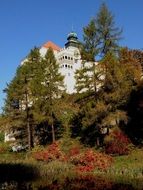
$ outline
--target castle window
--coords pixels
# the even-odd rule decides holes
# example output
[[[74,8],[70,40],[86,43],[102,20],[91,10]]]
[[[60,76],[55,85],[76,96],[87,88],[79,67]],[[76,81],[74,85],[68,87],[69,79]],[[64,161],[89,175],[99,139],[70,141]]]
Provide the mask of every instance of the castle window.
[[[67,68],[67,65],[64,66]]]
[[[71,66],[71,68],[72,70],[73,66]]]
[[[64,55],[63,58],[64,60]]]
[[[68,68],[70,68],[70,65],[68,65]]]
[[[70,57],[68,57],[68,60],[70,60]]]
[[[65,56],[65,59],[67,59],[67,56]]]
[[[73,60],[73,58],[71,56],[71,60]]]

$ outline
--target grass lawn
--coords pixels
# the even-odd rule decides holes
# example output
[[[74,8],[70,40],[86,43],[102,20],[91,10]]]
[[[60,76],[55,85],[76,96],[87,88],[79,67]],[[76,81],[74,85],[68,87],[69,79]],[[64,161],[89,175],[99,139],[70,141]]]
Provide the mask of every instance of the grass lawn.
[[[95,175],[104,177],[116,183],[126,184],[130,184],[136,189],[143,189],[143,149],[134,149],[129,155],[121,156],[117,156],[113,157],[113,163],[111,167],[105,171],[99,171],[99,170],[94,172]],[[70,169],[68,165],[63,165],[63,163],[57,162],[57,161],[46,164],[47,163],[40,163],[37,161],[32,160],[27,154],[26,152],[16,153],[11,152],[7,152],[5,153],[1,153],[0,156],[0,163],[14,163],[20,163],[32,165],[33,167],[37,168],[42,171],[42,173],[47,171],[47,177],[49,173],[48,171],[50,171],[52,176],[52,171],[55,178],[55,175],[60,176],[60,171],[62,171],[62,175],[67,173],[67,176],[71,174],[71,167]]]
[[[105,172],[97,172],[97,173],[106,177],[114,181],[115,183],[130,184],[136,189],[143,189],[143,149],[134,149],[129,155],[119,156],[113,157],[114,162],[112,166]]]

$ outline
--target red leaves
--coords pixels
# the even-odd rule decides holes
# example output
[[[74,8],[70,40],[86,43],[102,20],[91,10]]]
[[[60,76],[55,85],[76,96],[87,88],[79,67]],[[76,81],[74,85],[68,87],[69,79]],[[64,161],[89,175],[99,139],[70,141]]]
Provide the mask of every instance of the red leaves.
[[[76,155],[71,157],[70,159],[72,164],[73,163],[76,167],[77,171],[84,172],[89,172],[94,170],[95,169],[105,170],[106,169],[110,166],[112,162],[112,158],[111,157],[101,153],[93,151],[92,149],[88,149],[82,153]]]
[[[33,156],[36,160],[49,162],[50,161],[58,159],[58,160],[62,160],[64,157],[64,156],[59,147],[57,143],[56,142],[48,146],[48,148],[42,151],[35,152],[34,151]]]
[[[112,140],[107,143],[105,149],[106,153],[111,154],[124,155],[128,154],[129,150],[130,140],[128,138],[123,132],[117,130],[113,132],[112,135]]]
[[[48,161],[58,160],[63,162],[65,161],[73,164],[74,165],[77,172],[90,172],[96,169],[105,170],[110,166],[112,162],[112,158],[109,156],[95,151],[90,148],[82,150],[82,153],[79,147],[74,147],[69,150],[69,154],[66,155],[65,153],[60,150],[60,147],[57,142],[51,145],[46,149],[42,151],[36,152],[33,155],[34,158],[39,161],[50,162]]]

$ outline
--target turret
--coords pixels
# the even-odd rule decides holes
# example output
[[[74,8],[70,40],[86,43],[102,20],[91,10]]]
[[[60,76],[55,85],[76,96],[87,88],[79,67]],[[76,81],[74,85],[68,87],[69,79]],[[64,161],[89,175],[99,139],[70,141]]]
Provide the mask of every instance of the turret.
[[[75,47],[79,47],[79,43],[77,35],[75,32],[70,32],[67,37],[67,43],[65,44],[65,48],[68,48],[70,46]]]

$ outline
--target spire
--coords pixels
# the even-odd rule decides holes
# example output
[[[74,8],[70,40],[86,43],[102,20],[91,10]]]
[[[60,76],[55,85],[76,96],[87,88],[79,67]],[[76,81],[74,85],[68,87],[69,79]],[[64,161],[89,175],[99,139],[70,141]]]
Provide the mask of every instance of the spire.
[[[76,33],[72,31],[72,32],[69,33],[67,37],[67,43],[65,45],[66,49],[67,48],[70,46],[74,47],[78,47],[79,45],[79,43],[78,38]]]

